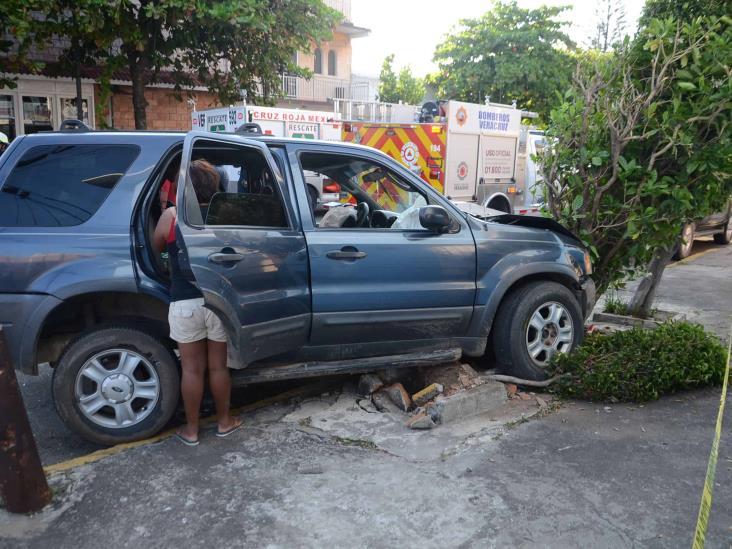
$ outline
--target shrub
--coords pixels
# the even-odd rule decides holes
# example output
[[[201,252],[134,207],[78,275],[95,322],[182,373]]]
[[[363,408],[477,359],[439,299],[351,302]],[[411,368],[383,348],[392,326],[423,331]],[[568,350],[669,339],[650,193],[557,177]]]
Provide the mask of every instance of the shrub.
[[[611,314],[622,315],[626,315],[628,307],[627,303],[618,298],[614,297],[610,297],[605,301],[604,311]]]
[[[669,322],[661,325],[655,330],[634,329],[607,334],[594,333],[587,336],[582,346],[572,354],[557,356],[551,367],[553,374],[569,374],[553,385],[553,390],[562,396],[600,401],[649,401],[679,390],[717,384],[723,381],[727,357],[726,351],[715,336],[704,331],[702,327],[694,324]]]

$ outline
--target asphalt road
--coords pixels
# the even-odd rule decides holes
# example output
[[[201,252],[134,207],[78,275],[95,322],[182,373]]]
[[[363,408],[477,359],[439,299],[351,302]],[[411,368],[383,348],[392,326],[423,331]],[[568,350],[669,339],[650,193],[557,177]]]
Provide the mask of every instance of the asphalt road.
[[[685,312],[690,320],[701,323],[723,338],[727,338],[732,310],[732,246],[720,247],[708,241],[696,241],[694,249],[694,256],[669,268],[665,274],[657,298],[659,308]],[[44,365],[38,378],[17,373],[42,460],[45,465],[56,463],[100,449],[67,429],[57,416],[53,405],[51,393],[51,369]],[[241,405],[275,394],[279,391],[294,386],[290,383],[277,385],[269,384],[234,391],[233,404]],[[210,401],[205,407],[204,414],[209,414],[213,411]],[[180,421],[180,415],[174,421]]]

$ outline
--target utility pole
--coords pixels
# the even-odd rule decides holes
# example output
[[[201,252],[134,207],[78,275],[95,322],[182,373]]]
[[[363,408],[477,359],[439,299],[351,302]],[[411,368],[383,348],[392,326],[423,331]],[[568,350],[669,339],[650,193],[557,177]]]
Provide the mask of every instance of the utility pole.
[[[0,499],[4,501],[5,508],[12,513],[29,513],[39,511],[51,501],[51,492],[47,483],[20,391],[3,330],[0,327]]]

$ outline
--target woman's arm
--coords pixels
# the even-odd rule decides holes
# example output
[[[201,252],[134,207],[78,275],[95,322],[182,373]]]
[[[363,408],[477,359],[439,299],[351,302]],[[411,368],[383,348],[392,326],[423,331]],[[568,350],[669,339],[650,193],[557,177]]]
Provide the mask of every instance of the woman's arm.
[[[168,207],[163,213],[159,219],[152,238],[152,245],[157,254],[165,251],[167,246],[167,240],[171,225],[175,219],[175,207]]]

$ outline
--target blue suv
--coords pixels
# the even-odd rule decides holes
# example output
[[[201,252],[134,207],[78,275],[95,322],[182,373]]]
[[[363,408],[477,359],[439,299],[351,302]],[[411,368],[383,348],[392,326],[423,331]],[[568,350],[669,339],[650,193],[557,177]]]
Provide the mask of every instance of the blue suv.
[[[571,351],[583,338],[583,323],[596,298],[588,253],[574,236],[557,223],[543,218],[502,215],[481,220],[466,214],[408,170],[374,149],[341,143],[204,133],[126,132],[60,132],[18,137],[0,159],[0,319],[17,368],[34,375],[42,363],[54,368],[52,392],[58,412],[70,428],[93,442],[112,444],[150,436],[167,424],[179,401],[179,370],[175,345],[168,337],[167,310],[169,301],[166,258],[154,252],[149,239],[167,201],[177,202],[179,223],[178,240],[208,306],[220,317],[229,335],[229,366],[247,382],[402,366],[416,366],[489,352],[502,369],[522,378],[541,379],[553,354]],[[204,158],[220,171],[220,190],[203,211],[187,176],[191,161]],[[326,177],[339,186],[341,202],[324,213],[310,199],[304,174]]]

